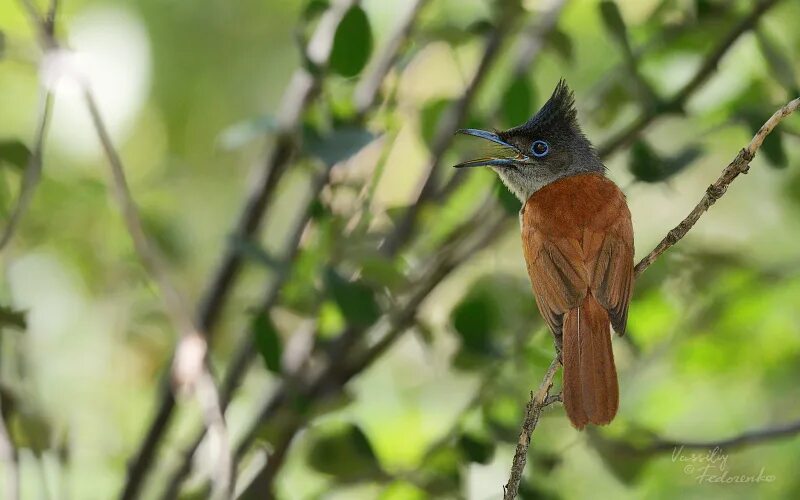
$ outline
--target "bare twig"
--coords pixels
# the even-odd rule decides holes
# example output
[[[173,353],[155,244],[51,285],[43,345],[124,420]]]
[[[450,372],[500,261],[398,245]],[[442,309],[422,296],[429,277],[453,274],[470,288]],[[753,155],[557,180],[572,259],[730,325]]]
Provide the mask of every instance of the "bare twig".
[[[185,307],[182,297],[172,282],[162,258],[150,242],[145,233],[138,210],[128,185],[122,161],[114,145],[87,80],[81,76],[78,83],[82,86],[83,95],[91,120],[111,169],[114,193],[121,210],[124,221],[138,257],[149,276],[158,286],[167,315],[180,337],[173,365],[173,378],[179,387],[194,394],[200,404],[209,433],[214,436],[219,446],[215,451],[216,465],[214,479],[214,498],[229,498],[231,490],[230,450],[227,431],[216,387],[205,363],[207,351],[206,341],[194,324]],[[54,36],[53,18],[45,19],[39,16],[31,0],[20,0],[29,14],[32,24],[39,30],[44,51],[59,49],[59,45]],[[55,16],[55,5],[50,10],[50,16]]]
[[[751,430],[725,439],[706,441],[687,441],[658,439],[644,446],[632,444],[622,440],[602,438],[603,442],[609,445],[615,450],[626,455],[637,456],[649,456],[666,452],[676,452],[682,449],[699,450],[708,450],[718,448],[726,451],[774,440],[794,436],[800,434],[800,420],[783,425],[778,425],[761,429]]]
[[[668,233],[666,237],[645,257],[636,266],[635,271],[637,276],[643,272],[663,253],[686,235],[704,213],[726,192],[729,185],[740,175],[748,172],[751,161],[767,135],[787,116],[792,113],[800,107],[800,97],[792,101],[774,113],[771,117],[759,130],[748,145],[744,148],[724,170],[718,179],[708,187],[704,196],[687,217]]]
[[[759,20],[768,10],[782,0],[759,0],[749,14],[736,24],[702,62],[697,70],[689,81],[669,99],[656,106],[646,108],[638,118],[628,126],[607,140],[598,150],[601,157],[607,157],[613,152],[628,144],[638,136],[640,132],[648,126],[656,119],[668,113],[681,111],[690,98],[714,73],[723,57],[743,34],[756,27]]]
[[[531,393],[531,399],[527,405],[526,411],[514,457],[510,478],[504,489],[504,500],[513,500],[517,495],[519,486],[527,459],[527,455],[532,433],[536,426],[543,409],[548,403],[550,390],[553,384],[553,379],[560,364],[558,357],[552,361],[536,394]]]
[[[656,248],[636,265],[634,274],[638,277],[665,251],[684,237],[697,221],[727,190],[732,181],[741,174],[748,171],[750,162],[768,134],[785,118],[800,107],[800,98],[797,98],[775,112],[772,116],[759,130],[750,142],[723,171],[717,181],[709,187],[701,200],[688,216],[666,236]],[[531,435],[546,400],[537,393],[528,404],[519,442],[512,466],[510,479],[505,488],[504,500],[513,500],[516,496],[524,468]],[[557,357],[546,374],[540,387],[551,386],[556,371],[552,368],[558,364]],[[800,429],[795,429],[796,424],[788,429],[775,430],[778,435],[800,432]],[[747,439],[739,437],[728,441],[726,445],[748,443]],[[706,443],[685,443],[686,447],[708,447]],[[657,446],[667,446],[673,448],[681,445],[673,443],[662,443]]]
[[[0,238],[0,252],[8,244],[28,207],[33,196],[41,175],[45,142],[52,108],[52,94],[42,86],[40,102],[40,110],[34,145],[27,165],[22,177],[17,201]]]

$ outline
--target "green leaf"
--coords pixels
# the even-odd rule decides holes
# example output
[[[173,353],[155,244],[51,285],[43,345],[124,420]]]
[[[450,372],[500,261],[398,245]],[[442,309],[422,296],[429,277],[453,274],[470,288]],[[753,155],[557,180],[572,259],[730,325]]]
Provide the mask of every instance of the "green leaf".
[[[501,205],[505,211],[512,215],[518,215],[522,207],[522,205],[518,198],[503,184],[498,176],[495,180],[495,193]]]
[[[353,282],[345,280],[333,268],[328,268],[325,277],[327,288],[329,292],[349,324],[359,327],[365,327],[371,325],[380,317],[381,313],[373,292],[369,287],[360,282]]]
[[[792,61],[770,37],[763,29],[756,30],[756,35],[760,49],[771,70],[770,74],[790,93],[795,96],[798,92],[799,87],[795,72],[795,65]]]
[[[627,28],[620,12],[615,2],[611,0],[605,0],[600,3],[600,10],[602,19],[605,27],[614,38],[624,47],[628,47]]]
[[[4,32],[0,30],[0,60],[4,58],[6,53],[6,37]]]
[[[329,1],[325,0],[310,0],[306,5],[303,10],[302,19],[307,22],[315,19],[321,15],[329,6]]]
[[[283,263],[274,257],[257,242],[252,239],[235,235],[231,239],[231,245],[236,249],[237,253],[247,259],[271,269],[276,269]]]
[[[467,350],[478,353],[492,352],[494,350],[492,342],[492,335],[498,324],[498,317],[500,312],[492,299],[482,294],[467,297],[459,303],[453,311],[452,316],[453,326],[461,338],[462,344]]]
[[[330,68],[333,73],[346,77],[352,77],[358,75],[367,64],[372,50],[373,40],[369,20],[364,10],[358,6],[354,6],[346,12],[337,29],[334,39],[330,60]]]
[[[458,447],[469,461],[482,464],[488,464],[491,460],[494,454],[495,446],[490,440],[470,434],[462,434],[458,440]]]
[[[367,437],[358,426],[349,423],[342,426],[336,426],[328,429],[312,431],[314,435],[311,440],[308,462],[311,467],[319,472],[333,476],[340,482],[349,482],[362,481],[382,477],[383,473],[377,458]]]
[[[8,306],[0,305],[0,328],[9,327],[15,328],[21,330],[25,330],[27,325],[26,322],[26,313]]]
[[[637,180],[650,183],[658,182],[663,179],[663,160],[645,140],[641,139],[635,142],[631,148],[631,153],[629,159],[629,170]]]
[[[505,123],[510,126],[514,126],[525,122],[530,118],[534,99],[533,91],[530,82],[526,76],[522,75],[511,82],[503,95],[501,104],[502,116]]]
[[[460,490],[461,482],[461,458],[459,453],[452,447],[442,447],[427,457],[419,469],[420,483],[424,486],[424,490],[430,494],[434,495],[438,498],[443,497],[448,498],[459,495],[453,495]]]
[[[547,40],[550,47],[563,59],[567,62],[570,63],[574,61],[574,46],[571,37],[563,31],[559,29],[555,29],[551,33]]]
[[[256,315],[253,321],[252,328],[256,346],[269,371],[278,374],[281,372],[282,345],[277,331],[271,319],[267,313],[263,312]]]
[[[4,162],[16,167],[20,170],[24,170],[27,166],[30,160],[32,153],[26,145],[20,141],[16,140],[2,140],[0,143],[0,164]]]
[[[306,151],[321,160],[329,167],[349,158],[358,152],[375,139],[375,135],[362,128],[346,125],[320,136],[315,132],[307,130],[305,135]]]
[[[452,99],[438,99],[429,102],[423,107],[419,115],[420,125],[420,132],[423,140],[428,147],[431,148],[439,128],[440,124],[442,118],[453,103]]]
[[[227,128],[221,132],[217,140],[220,147],[226,150],[235,150],[247,144],[252,141],[263,137],[268,134],[276,131],[278,127],[276,118],[271,115],[267,115],[257,117],[237,123]]]

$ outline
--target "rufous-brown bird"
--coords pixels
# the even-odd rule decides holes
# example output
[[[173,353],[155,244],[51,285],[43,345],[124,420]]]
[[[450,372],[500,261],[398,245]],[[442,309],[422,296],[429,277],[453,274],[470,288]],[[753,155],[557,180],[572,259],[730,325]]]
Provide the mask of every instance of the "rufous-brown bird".
[[[581,429],[587,424],[603,425],[611,422],[618,410],[619,390],[611,342],[610,325],[620,335],[624,335],[633,283],[633,264],[634,246],[631,216],[623,193],[605,174],[605,168],[593,146],[580,129],[574,104],[574,95],[562,79],[544,106],[526,123],[506,131],[491,132],[466,128],[458,132],[495,142],[510,154],[459,163],[456,167],[490,166],[523,205],[520,214],[523,250],[529,276],[538,308],[553,334],[564,369],[562,397],[567,414],[574,428]]]

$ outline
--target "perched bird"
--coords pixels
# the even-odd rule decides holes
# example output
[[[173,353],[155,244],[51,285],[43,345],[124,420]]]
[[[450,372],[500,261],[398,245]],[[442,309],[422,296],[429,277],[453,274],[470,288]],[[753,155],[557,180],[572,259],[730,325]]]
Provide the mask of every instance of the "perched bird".
[[[581,429],[587,424],[603,425],[612,421],[618,409],[618,384],[611,342],[610,325],[620,335],[624,334],[633,283],[633,261],[634,247],[631,217],[623,192],[605,176],[605,168],[592,145],[582,132],[577,120],[573,93],[562,79],[548,101],[528,122],[509,130],[492,132],[474,129],[464,129],[457,132],[492,141],[509,153],[460,163],[457,168],[483,166],[492,168],[507,187],[523,204],[520,214],[523,251],[538,308],[553,334],[564,371],[562,397],[567,414],[574,428]]]

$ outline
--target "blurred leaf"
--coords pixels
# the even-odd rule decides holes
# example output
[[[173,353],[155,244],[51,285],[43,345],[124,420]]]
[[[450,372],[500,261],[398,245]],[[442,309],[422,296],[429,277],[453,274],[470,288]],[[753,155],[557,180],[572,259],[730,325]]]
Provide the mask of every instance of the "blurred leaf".
[[[647,456],[637,456],[629,453],[625,453],[616,446],[614,442],[605,438],[598,432],[590,432],[588,442],[598,453],[602,458],[605,465],[619,480],[628,485],[634,484],[641,474],[649,462]]]
[[[590,112],[592,120],[600,126],[607,126],[613,123],[623,109],[631,100],[631,95],[622,81],[617,80],[593,99],[594,103]]]
[[[640,139],[635,142],[631,149],[629,160],[629,170],[637,180],[649,183],[663,182],[684,169],[701,155],[702,149],[697,146],[689,146],[674,156],[664,158],[658,153],[644,140]]]
[[[384,489],[379,496],[379,500],[427,500],[430,498],[421,489],[407,482],[396,481]]]
[[[628,42],[626,26],[618,7],[614,1],[610,0],[603,0],[599,6],[602,19],[605,27],[614,38],[625,48],[629,47]]]
[[[163,255],[173,262],[177,262],[183,259],[187,252],[187,245],[183,238],[183,233],[173,220],[160,214],[153,213],[148,211],[142,211],[142,223],[146,234],[152,238]]]
[[[256,346],[268,370],[274,373],[279,374],[281,370],[282,344],[277,331],[269,315],[265,312],[261,312],[255,316],[252,326]]]
[[[20,170],[24,170],[28,164],[32,153],[26,145],[20,141],[16,140],[2,140],[0,143],[0,164],[4,163],[4,162],[16,167]]]
[[[800,88],[797,81],[795,71],[795,65],[791,59],[785,54],[763,29],[759,29],[755,31],[760,49],[766,60],[771,70],[770,74],[791,94],[794,96],[798,94]]]
[[[505,123],[510,126],[514,126],[523,123],[529,119],[531,115],[532,105],[534,99],[532,87],[527,77],[522,75],[511,82],[503,95],[501,104],[502,116]]]
[[[442,118],[453,103],[454,101],[450,99],[436,99],[425,104],[420,113],[420,132],[425,143],[430,148],[432,146]]]
[[[781,169],[788,167],[788,158],[784,148],[782,136],[780,130],[776,130],[765,137],[758,153],[763,153],[772,167]],[[772,108],[766,108],[762,111],[754,108],[747,108],[740,111],[739,115],[748,125],[754,135],[772,114]]]
[[[260,264],[267,268],[274,269],[278,268],[282,263],[272,255],[257,242],[251,239],[234,235],[231,239],[231,244],[236,250],[238,254],[253,262]]]
[[[317,18],[329,7],[330,3],[328,0],[311,0],[304,6],[302,17],[307,22]]]
[[[5,57],[6,51],[6,38],[5,34],[1,29],[0,31],[0,60],[1,60]]]
[[[269,115],[257,117],[237,123],[223,130],[220,134],[217,141],[220,147],[227,150],[232,150],[237,149],[256,139],[260,139],[266,135],[277,130],[278,126],[275,116]]]
[[[479,295],[475,294],[464,299],[454,308],[452,315],[453,326],[461,338],[462,344],[467,350],[478,353],[493,352],[492,335],[497,327],[500,312],[492,298],[484,294]]]
[[[399,267],[400,263],[395,260],[380,256],[366,256],[360,259],[361,272],[362,280],[375,288],[385,288],[395,289],[407,283],[406,277]]]
[[[495,192],[500,203],[504,210],[511,215],[518,215],[522,207],[520,200],[506,187],[498,177],[495,178]]]
[[[318,333],[320,338],[325,339],[332,339],[340,333],[346,325],[346,320],[338,306],[334,302],[325,300],[320,307],[318,317]]]
[[[490,393],[487,399],[483,402],[482,409],[482,414],[484,422],[489,430],[495,438],[507,442],[512,443],[518,441],[519,429],[522,413],[522,409],[525,403],[509,394],[495,391]]]
[[[25,330],[27,325],[26,322],[26,313],[23,311],[17,310],[9,306],[0,305],[0,328],[9,327],[15,328],[21,330]]]
[[[369,20],[364,10],[358,6],[354,6],[347,11],[337,28],[330,57],[330,68],[333,73],[346,77],[352,77],[358,75],[368,62],[372,50],[373,40]]]
[[[320,248],[315,246],[302,248],[291,269],[290,277],[280,292],[283,305],[298,313],[304,315],[313,314],[318,303],[317,294],[317,288],[315,282],[319,271],[327,260]]]
[[[521,500],[554,500],[560,498],[559,495],[553,493],[545,489],[526,478],[524,478],[520,485],[518,493],[518,498]]]
[[[326,272],[326,285],[332,297],[350,325],[365,327],[371,325],[380,317],[381,313],[373,292],[369,287],[360,282],[353,282],[345,280],[333,268],[328,268]]]
[[[41,412],[32,410],[29,406],[22,405],[11,416],[9,424],[9,432],[16,447],[28,449],[38,456],[50,449],[53,432],[52,427],[50,423]]]
[[[367,145],[374,140],[375,136],[364,129],[352,126],[343,126],[321,136],[314,132],[307,131],[305,139],[306,149],[310,154],[320,159],[329,167],[349,158],[357,153]]]
[[[322,431],[313,432],[308,459],[310,466],[317,471],[333,476],[340,482],[366,481],[384,476],[368,438],[359,427],[353,424],[347,424],[343,426]]]
[[[469,461],[482,464],[488,464],[491,460],[494,454],[495,446],[490,440],[470,434],[462,434],[458,440],[458,447]]]
[[[574,61],[574,46],[571,37],[563,31],[559,29],[554,29],[549,36],[547,41],[550,47],[563,59],[567,62],[570,63]]]
[[[442,447],[427,457],[421,465],[419,471],[421,479],[420,482],[424,487],[425,491],[432,495],[439,497],[452,498],[453,494],[459,492],[461,484],[461,476],[460,457],[457,451],[452,447]]]

